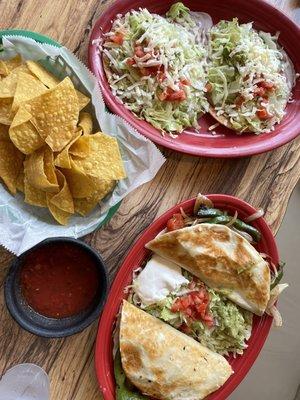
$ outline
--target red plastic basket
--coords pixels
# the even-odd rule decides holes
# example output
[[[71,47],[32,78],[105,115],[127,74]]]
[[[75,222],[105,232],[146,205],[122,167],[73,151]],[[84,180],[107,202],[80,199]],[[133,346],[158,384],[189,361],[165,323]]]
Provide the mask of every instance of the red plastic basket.
[[[122,0],[114,3],[102,14],[95,24],[91,35],[89,47],[89,66],[97,77],[105,100],[110,109],[122,117],[140,132],[154,142],[165,147],[184,153],[198,156],[217,157],[240,157],[262,153],[283,145],[298,136],[300,132],[300,79],[294,89],[294,102],[287,105],[286,115],[281,123],[277,125],[273,132],[256,135],[252,133],[245,133],[239,136],[233,131],[222,126],[215,129],[217,135],[212,135],[207,128],[217,122],[208,113],[199,120],[201,128],[198,134],[191,129],[187,129],[174,140],[168,135],[162,136],[160,132],[148,123],[137,118],[121,104],[117,102],[110,89],[96,46],[91,43],[99,37],[101,31],[106,32],[110,30],[112,23],[118,13],[123,14],[133,9],[146,8],[151,12],[163,15],[175,1],[171,0],[162,1],[158,0]],[[298,51],[300,39],[300,28],[283,13],[265,1],[257,0],[185,0],[184,4],[192,10],[208,12],[212,17],[215,24],[222,19],[231,19],[237,16],[240,22],[254,22],[254,27],[274,34],[280,31],[279,43],[286,50],[294,64],[296,71],[300,72],[300,52]]]
[[[112,346],[113,348],[112,337],[115,322],[122,300],[127,297],[124,293],[124,288],[131,283],[133,270],[139,267],[149,254],[149,250],[145,249],[145,244],[156,236],[161,230],[165,228],[168,219],[182,207],[187,213],[191,213],[194,205],[195,199],[190,199],[179,204],[172,208],[161,216],[150,225],[139,238],[133,246],[121,266],[110,291],[99,325],[96,343],[95,364],[98,381],[105,400],[115,400],[115,385],[113,367]],[[261,350],[268,335],[272,322],[272,318],[266,315],[260,317],[254,316],[252,334],[248,343],[248,347],[241,356],[227,358],[235,372],[229,379],[219,390],[207,397],[210,400],[225,400],[229,395],[239,384],[243,379],[251,367]],[[257,211],[254,208],[244,201],[232,196],[217,194],[207,195],[214,203],[215,207],[226,210],[232,215],[237,210],[240,218],[243,219]],[[279,261],[277,247],[272,232],[263,218],[260,218],[253,222],[253,226],[260,230],[262,237],[260,242],[256,247],[258,251],[267,253],[276,265]]]

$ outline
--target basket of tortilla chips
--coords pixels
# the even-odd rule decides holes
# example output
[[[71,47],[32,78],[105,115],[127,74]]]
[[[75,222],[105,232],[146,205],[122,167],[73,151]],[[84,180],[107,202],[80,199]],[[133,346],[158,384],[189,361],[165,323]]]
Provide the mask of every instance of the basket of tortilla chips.
[[[18,220],[18,224],[26,237],[28,230],[42,228],[43,235],[21,244],[22,250],[49,236],[81,236],[95,229],[129,191],[153,177],[164,160],[156,148],[148,143],[122,120],[106,111],[101,94],[95,79],[82,63],[65,48],[40,43],[22,36],[4,36],[3,41],[3,50],[0,54],[0,178],[3,183],[0,194],[0,219],[3,211],[7,217],[7,210],[14,215],[9,224],[15,224],[16,210],[29,212],[30,216],[24,224]],[[16,202],[10,201],[6,209],[2,207],[3,203],[3,186],[5,191],[16,197]],[[13,250],[17,246],[11,246],[2,240],[0,235],[0,243]],[[135,149],[142,147],[143,151],[137,155]],[[31,208],[19,208],[23,203]],[[159,166],[153,169],[154,165],[158,161]],[[142,179],[137,177],[144,172]],[[9,233],[15,232],[15,227]]]

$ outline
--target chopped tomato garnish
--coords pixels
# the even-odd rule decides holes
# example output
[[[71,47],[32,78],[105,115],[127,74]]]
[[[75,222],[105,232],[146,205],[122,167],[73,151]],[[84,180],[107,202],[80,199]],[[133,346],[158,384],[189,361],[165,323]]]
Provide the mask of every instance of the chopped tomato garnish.
[[[254,89],[254,94],[258,96],[259,97],[263,97],[265,94],[265,89],[262,87],[258,87]]]
[[[132,66],[137,63],[136,62],[134,59],[135,58],[129,58],[126,60],[126,64],[129,66]]]
[[[140,58],[144,57],[147,54],[144,51],[143,47],[139,45],[137,46],[135,46],[134,52],[137,57]]]
[[[267,120],[273,117],[272,116],[272,115],[268,113],[269,112],[265,109],[267,108],[263,108],[261,109],[256,111],[256,114],[260,120]]]
[[[171,101],[182,101],[186,99],[186,94],[184,90],[180,89],[179,91],[173,91],[173,93],[169,94],[166,100]]]
[[[212,327],[214,325],[214,321],[212,315],[206,314],[203,319],[206,324],[208,327]]]
[[[162,71],[158,71],[157,76],[157,81],[161,83],[162,82],[166,79],[166,74]]]
[[[274,85],[275,87],[274,83],[265,81],[261,81],[263,82],[259,82],[258,85],[259,86],[265,89],[270,90],[274,89]]]
[[[206,82],[205,88],[207,93],[211,92],[213,87],[212,88],[212,84],[208,82],[207,84]]]
[[[240,95],[241,96],[238,96],[235,100],[235,104],[237,107],[241,107],[244,102],[245,102],[245,98],[244,97]]]
[[[150,68],[143,67],[139,69],[140,72],[142,76],[150,76],[152,74]]]
[[[213,318],[208,309],[209,299],[209,295],[204,287],[194,291],[186,295],[180,297],[175,300],[171,308],[171,312],[182,312],[190,320],[201,320],[210,327],[214,324]]]
[[[191,85],[191,83],[188,79],[184,78],[180,78],[180,83],[183,85],[187,86]]]
[[[117,44],[122,45],[124,41],[124,34],[120,32],[116,32],[113,36],[110,37],[110,40]]]
[[[167,222],[167,230],[170,231],[171,231],[183,228],[185,226],[183,216],[179,213],[175,213],[172,218]]]
[[[186,94],[184,90],[182,89],[175,91],[169,87],[166,89],[158,96],[161,101],[165,101],[163,100],[170,101],[182,101],[186,99]]]
[[[142,76],[148,76],[152,75],[153,76],[157,75],[159,67],[160,66],[153,66],[151,67],[143,67],[139,68],[139,70]]]

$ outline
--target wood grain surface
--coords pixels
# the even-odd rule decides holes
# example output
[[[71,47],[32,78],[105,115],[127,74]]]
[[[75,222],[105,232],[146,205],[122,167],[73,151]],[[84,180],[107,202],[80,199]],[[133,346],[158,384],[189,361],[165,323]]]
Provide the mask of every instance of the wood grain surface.
[[[196,158],[162,150],[168,160],[154,180],[133,192],[124,200],[117,214],[105,228],[86,237],[86,241],[99,251],[105,260],[112,280],[129,248],[145,228],[159,215],[178,202],[196,195],[199,191],[203,193],[225,193],[239,196],[257,207],[266,209],[266,218],[275,234],[278,230],[288,204],[289,197],[300,176],[300,137],[298,139],[272,152],[248,158],[231,160]],[[51,381],[51,400],[92,400],[101,399],[94,371],[94,344],[97,327],[96,322],[82,333],[66,339],[52,340],[36,337],[19,328],[9,315],[4,304],[3,293],[3,281],[13,256],[3,249],[0,249],[0,287],[0,375],[17,363],[32,362],[41,366],[49,373]],[[84,61],[86,61],[88,40],[92,26],[103,10],[111,2],[104,0],[0,0],[0,29],[16,28],[33,30],[47,35],[64,44]],[[283,10],[300,23],[300,0],[275,0],[271,2]]]

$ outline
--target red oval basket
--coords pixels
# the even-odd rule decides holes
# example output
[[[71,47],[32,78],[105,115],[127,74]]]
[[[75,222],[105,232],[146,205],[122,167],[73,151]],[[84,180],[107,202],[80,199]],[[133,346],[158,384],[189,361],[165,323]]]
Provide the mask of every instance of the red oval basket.
[[[113,349],[112,336],[115,322],[122,300],[127,297],[124,293],[124,288],[132,282],[132,274],[150,254],[149,250],[145,249],[145,244],[156,236],[161,230],[165,228],[168,219],[182,207],[187,213],[191,213],[194,205],[195,199],[190,199],[179,204],[172,208],[161,216],[150,225],[139,238],[129,252],[118,272],[110,291],[99,325],[96,343],[95,360],[95,364],[98,381],[105,400],[115,400],[115,385],[113,367],[112,347]],[[268,335],[272,322],[272,318],[266,315],[260,317],[254,316],[252,334],[248,343],[248,347],[241,356],[227,358],[235,372],[229,379],[219,390],[211,394],[207,399],[212,400],[225,400],[243,379],[251,367],[260,352],[263,345]],[[226,195],[213,194],[208,196],[213,202],[215,207],[228,211],[232,216],[237,209],[239,217],[243,219],[257,211],[247,203],[235,197]],[[279,261],[278,252],[274,238],[270,229],[263,218],[253,221],[253,225],[262,232],[262,238],[260,242],[256,247],[258,251],[267,253],[276,265]]]
[[[121,104],[117,102],[110,89],[96,46],[91,43],[100,36],[100,30],[106,32],[110,30],[112,23],[118,13],[123,14],[131,10],[141,7],[148,8],[150,12],[164,15],[174,1],[170,0],[163,1],[157,0],[123,0],[116,2],[104,12],[96,22],[91,35],[89,47],[89,66],[97,77],[105,100],[110,109],[122,117],[140,132],[154,142],[165,147],[184,153],[198,156],[217,157],[236,157],[247,156],[262,153],[278,147],[290,141],[300,134],[300,84],[299,79],[294,91],[294,102],[287,105],[286,115],[281,123],[277,125],[273,132],[258,135],[248,134],[238,135],[231,130],[221,126],[215,129],[217,135],[212,135],[207,128],[216,122],[208,113],[199,120],[201,128],[198,134],[191,129],[186,129],[176,140],[166,134],[163,138],[160,132],[148,123],[137,118]],[[240,22],[249,22],[254,21],[254,27],[274,34],[280,30],[279,43],[284,47],[294,64],[296,71],[300,72],[300,54],[298,50],[300,39],[300,29],[284,14],[266,2],[259,0],[187,0],[183,2],[192,10],[208,12],[212,17],[215,23],[222,19],[231,19],[238,16]]]

